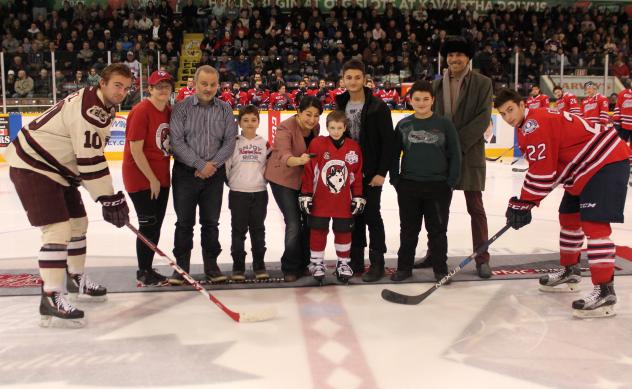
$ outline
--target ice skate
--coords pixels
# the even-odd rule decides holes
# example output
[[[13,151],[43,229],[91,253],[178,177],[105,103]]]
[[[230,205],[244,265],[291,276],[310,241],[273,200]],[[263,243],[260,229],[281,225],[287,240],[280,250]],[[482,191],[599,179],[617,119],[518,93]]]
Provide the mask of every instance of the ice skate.
[[[616,314],[614,309],[617,299],[614,289],[613,282],[611,282],[595,285],[593,291],[587,296],[581,299],[573,301],[572,305],[574,316],[581,318],[595,318],[613,316]]]
[[[326,270],[323,262],[317,263],[312,262],[309,267],[310,273],[319,284],[322,285],[325,277],[325,270]]]
[[[46,292],[42,290],[41,300],[39,309],[41,317],[40,323],[40,327],[74,328],[80,328],[85,325],[84,316],[84,312],[76,308],[69,303],[61,292]]]
[[[353,275],[353,271],[346,261],[340,261],[340,259],[337,263],[336,269],[334,274],[335,274],[339,282],[348,283],[348,281]]]
[[[91,280],[84,274],[73,274],[67,272],[67,290],[69,294],[69,299],[72,301],[97,302],[102,302],[107,300],[107,289]]]
[[[544,292],[560,292],[564,293],[571,292],[577,292],[579,291],[578,287],[581,280],[581,271],[578,263],[574,265],[567,266],[559,271],[542,276],[539,280],[540,285],[539,289]]]

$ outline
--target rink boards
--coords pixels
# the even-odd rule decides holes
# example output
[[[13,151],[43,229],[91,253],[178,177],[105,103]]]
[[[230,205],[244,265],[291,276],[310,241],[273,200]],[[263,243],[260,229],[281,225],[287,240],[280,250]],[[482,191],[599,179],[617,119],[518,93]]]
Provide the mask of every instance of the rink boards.
[[[485,134],[486,142],[486,153],[488,157],[496,157],[514,145],[515,137],[515,131],[505,122],[501,119],[497,112],[493,112],[490,124]],[[20,113],[15,113],[8,115],[0,114],[0,162],[4,161],[2,157],[7,145],[16,135],[20,128],[36,118],[38,114]],[[128,112],[118,112],[111,129],[111,137],[106,147],[106,157],[110,160],[121,160],[125,144],[125,131]],[[294,115],[296,111],[260,111],[260,126],[257,134],[267,139],[273,138],[276,127],[280,122]],[[413,111],[392,111],[392,118],[395,126],[402,118],[410,115]],[[329,111],[325,111],[320,118],[321,133],[325,133],[325,125],[326,117]]]

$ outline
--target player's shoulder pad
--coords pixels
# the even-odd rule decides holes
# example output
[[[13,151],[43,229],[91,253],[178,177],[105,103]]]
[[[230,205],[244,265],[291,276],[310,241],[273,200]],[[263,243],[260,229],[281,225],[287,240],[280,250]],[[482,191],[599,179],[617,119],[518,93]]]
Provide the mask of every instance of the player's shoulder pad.
[[[112,113],[108,111],[97,95],[97,87],[87,87],[84,91],[81,103],[81,113],[83,118],[90,124],[99,128],[103,128],[107,127],[111,124],[113,117]]]

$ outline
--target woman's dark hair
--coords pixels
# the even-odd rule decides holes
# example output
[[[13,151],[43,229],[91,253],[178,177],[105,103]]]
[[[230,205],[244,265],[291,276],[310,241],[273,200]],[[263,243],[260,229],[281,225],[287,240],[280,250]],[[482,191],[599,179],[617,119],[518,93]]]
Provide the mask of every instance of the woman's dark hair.
[[[411,96],[416,92],[428,92],[433,99],[435,97],[432,85],[430,82],[423,80],[419,80],[414,83],[410,89],[410,96]]]
[[[313,96],[305,96],[301,98],[297,111],[301,112],[311,107],[315,108],[319,111],[319,115],[323,113],[323,107],[321,102],[317,97]]]
[[[497,109],[506,103],[512,101],[519,105],[523,100],[520,94],[516,91],[512,89],[506,88],[502,88],[496,95],[494,99],[494,105]]]

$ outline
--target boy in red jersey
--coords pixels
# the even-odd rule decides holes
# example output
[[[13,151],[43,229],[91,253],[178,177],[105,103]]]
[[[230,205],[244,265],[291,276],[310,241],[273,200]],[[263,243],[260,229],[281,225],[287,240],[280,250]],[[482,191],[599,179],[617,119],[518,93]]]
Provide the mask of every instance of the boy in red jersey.
[[[332,111],[327,118],[327,128],[330,136],[320,136],[311,142],[308,151],[313,157],[304,168],[299,203],[302,211],[309,215],[310,233],[310,270],[315,279],[321,283],[325,275],[324,255],[329,225],[329,218],[333,218],[332,227],[335,237],[336,252],[338,256],[336,275],[340,281],[345,282],[353,276],[353,271],[349,265],[353,216],[362,212],[366,202],[362,197],[362,159],[360,147],[355,141],[346,136],[346,117],[344,111]]]

